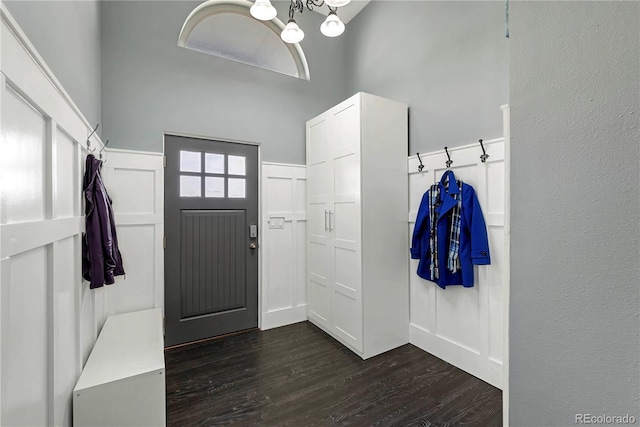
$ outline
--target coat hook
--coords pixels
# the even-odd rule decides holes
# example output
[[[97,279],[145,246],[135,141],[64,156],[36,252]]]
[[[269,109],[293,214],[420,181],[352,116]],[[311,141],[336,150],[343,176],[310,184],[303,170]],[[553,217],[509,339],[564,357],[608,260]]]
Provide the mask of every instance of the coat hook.
[[[91,144],[90,139],[97,130],[99,126],[99,122],[94,129],[92,131],[87,138],[87,148],[92,154],[95,150],[95,148],[93,149],[91,149]]]
[[[448,158],[448,160],[446,162],[446,167],[449,168],[453,162],[451,159],[450,155],[448,151],[448,147],[444,147],[446,154]]]
[[[417,153],[417,155],[419,162],[420,163],[418,167],[418,171],[421,172],[423,171],[424,166],[423,164],[419,153]]]
[[[482,163],[485,163],[487,158],[490,157],[486,152],[484,147],[483,144],[483,140],[481,139],[479,139],[479,142],[481,146],[483,153],[480,157]]]
[[[105,149],[109,142],[109,140],[107,140],[100,151],[99,152],[99,159],[103,162],[101,163],[106,163],[106,160],[103,160],[102,153],[103,150]]]

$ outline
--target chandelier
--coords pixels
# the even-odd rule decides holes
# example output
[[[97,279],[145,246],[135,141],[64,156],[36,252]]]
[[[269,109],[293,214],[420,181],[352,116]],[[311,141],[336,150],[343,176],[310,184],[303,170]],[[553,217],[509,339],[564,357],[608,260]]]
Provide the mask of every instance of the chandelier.
[[[281,39],[287,43],[298,43],[304,39],[304,31],[299,27],[294,19],[294,15],[296,11],[303,13],[305,5],[310,11],[315,7],[321,7],[326,4],[329,9],[329,15],[320,27],[321,33],[328,37],[336,37],[342,34],[345,29],[345,24],[341,21],[337,15],[337,8],[347,5],[352,0],[303,0],[291,0],[289,8],[289,20],[281,34]],[[250,9],[251,16],[259,20],[268,21],[274,19],[278,13],[269,0],[256,0]]]

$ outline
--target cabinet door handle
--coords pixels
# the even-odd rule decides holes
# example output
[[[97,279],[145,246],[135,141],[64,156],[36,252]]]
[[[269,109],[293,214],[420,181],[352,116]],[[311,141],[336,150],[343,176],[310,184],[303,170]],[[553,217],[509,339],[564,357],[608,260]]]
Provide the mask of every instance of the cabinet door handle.
[[[329,230],[330,232],[335,230],[335,228],[333,226],[333,220],[332,218],[334,214],[332,211],[329,211]]]
[[[324,212],[324,216],[325,228],[324,226],[325,231],[329,231],[328,224],[327,216],[328,212],[326,209]]]

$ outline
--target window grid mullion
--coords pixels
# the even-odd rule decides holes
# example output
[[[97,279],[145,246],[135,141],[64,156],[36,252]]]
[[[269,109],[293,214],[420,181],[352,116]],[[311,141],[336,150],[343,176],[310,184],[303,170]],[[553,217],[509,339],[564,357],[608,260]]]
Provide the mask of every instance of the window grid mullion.
[[[205,171],[205,154],[201,152],[200,155],[201,166],[200,171],[201,171],[199,175],[200,177],[201,191],[201,197],[205,199],[205,180],[203,176],[203,174]]]

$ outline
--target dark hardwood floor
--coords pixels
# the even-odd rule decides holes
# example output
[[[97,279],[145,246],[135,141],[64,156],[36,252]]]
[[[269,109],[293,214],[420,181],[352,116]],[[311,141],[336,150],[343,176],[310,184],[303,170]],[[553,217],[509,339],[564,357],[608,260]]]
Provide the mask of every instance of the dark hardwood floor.
[[[207,426],[233,424],[244,426],[291,426],[300,427],[322,425],[382,426],[502,426],[502,391],[411,345],[407,345],[364,361],[310,323],[304,322],[264,332],[254,331],[166,351],[167,426]]]

